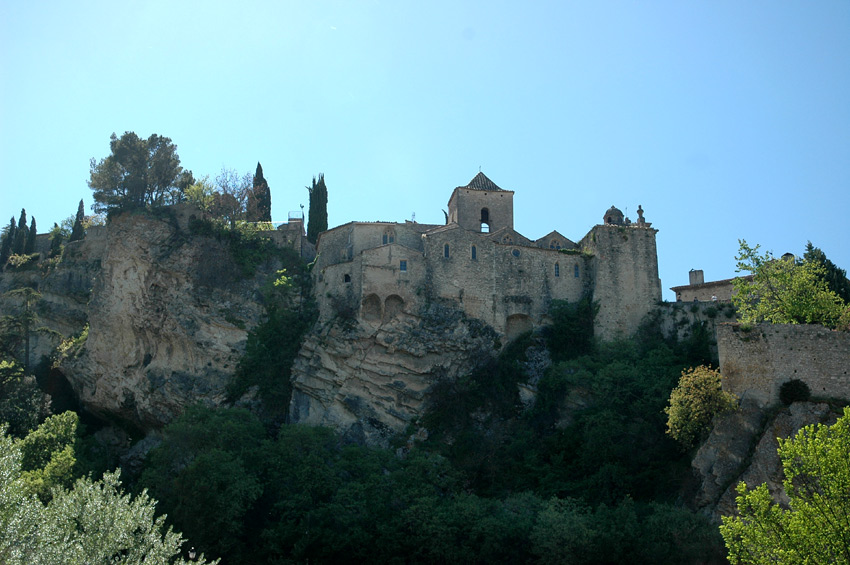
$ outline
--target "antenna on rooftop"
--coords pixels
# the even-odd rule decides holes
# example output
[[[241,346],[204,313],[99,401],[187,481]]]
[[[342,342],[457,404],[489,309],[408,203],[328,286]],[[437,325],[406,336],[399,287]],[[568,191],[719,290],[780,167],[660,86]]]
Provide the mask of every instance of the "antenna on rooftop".
[[[415,222],[416,215],[415,212],[412,212],[412,222],[416,223]]]

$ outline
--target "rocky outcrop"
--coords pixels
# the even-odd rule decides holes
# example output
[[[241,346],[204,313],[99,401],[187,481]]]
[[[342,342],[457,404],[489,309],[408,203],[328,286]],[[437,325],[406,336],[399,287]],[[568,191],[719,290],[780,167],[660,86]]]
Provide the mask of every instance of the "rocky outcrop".
[[[192,236],[187,228],[192,208],[176,207],[158,218],[148,214],[125,214],[112,219],[107,227],[104,249],[88,306],[88,338],[80,350],[60,360],[58,369],[64,374],[81,402],[89,411],[109,419],[117,419],[146,431],[163,425],[179,414],[186,405],[199,402],[214,405],[224,402],[226,385],[244,349],[248,330],[259,321],[264,312],[257,293],[263,273],[250,280],[241,278],[227,247],[213,238]]]
[[[833,424],[839,415],[824,403],[800,402],[782,409],[774,415],[766,412],[754,402],[744,402],[739,410],[720,417],[707,441],[700,447],[692,463],[699,485],[695,501],[696,506],[719,522],[721,516],[734,514],[736,510],[736,487],[742,481],[752,487],[765,483],[776,501],[783,503],[789,502],[782,487],[783,478],[782,465],[777,453],[778,445],[777,438],[787,438],[795,435],[802,427],[818,423]]]
[[[388,323],[373,324],[357,319],[337,320],[315,329],[306,339],[292,369],[293,389],[290,414],[291,422],[330,426],[343,433],[351,441],[387,446],[389,438],[415,421],[423,412],[429,388],[440,379],[453,379],[466,374],[493,356],[498,345],[496,332],[479,321],[467,318],[458,310],[433,304],[420,313],[403,313]]]

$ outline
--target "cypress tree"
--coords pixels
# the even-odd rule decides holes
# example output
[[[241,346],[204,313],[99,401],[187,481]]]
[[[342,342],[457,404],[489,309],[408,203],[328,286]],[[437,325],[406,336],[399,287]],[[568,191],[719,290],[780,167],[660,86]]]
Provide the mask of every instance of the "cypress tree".
[[[254,176],[252,189],[249,194],[248,205],[248,221],[263,222],[271,222],[271,201],[270,190],[267,182],[263,175],[263,170],[259,162]]]
[[[18,226],[16,232],[12,250],[12,254],[23,254],[25,248],[28,235],[27,222],[25,209],[22,209],[21,215],[17,225]]]
[[[85,232],[83,227],[84,215],[84,204],[82,198],[79,203],[78,208],[69,241],[70,242],[81,240],[85,237]]]
[[[10,219],[10,223],[3,231],[2,238],[2,242],[0,242],[0,267],[3,266],[11,255],[14,242],[16,235],[16,225],[14,216]]]
[[[28,232],[28,236],[25,245],[24,254],[31,254],[35,252],[36,235],[37,235],[36,221],[34,217],[32,217],[30,225]]]
[[[308,217],[307,238],[311,243],[316,244],[319,233],[326,231],[328,227],[327,206],[328,196],[323,174],[319,173],[318,178],[314,177],[312,181],[312,187],[307,187],[309,194],[309,206]]]

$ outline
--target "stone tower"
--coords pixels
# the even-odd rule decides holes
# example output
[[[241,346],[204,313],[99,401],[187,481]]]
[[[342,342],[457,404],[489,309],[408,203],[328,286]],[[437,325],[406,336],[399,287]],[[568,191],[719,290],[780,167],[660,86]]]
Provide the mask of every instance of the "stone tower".
[[[455,188],[448,203],[448,224],[455,223],[467,230],[493,233],[505,227],[513,229],[513,191],[501,189],[480,171],[467,185]]]
[[[617,209],[612,206],[603,217],[604,224],[593,227],[581,243],[583,249],[593,255],[592,263],[593,275],[593,298],[600,306],[595,322],[597,336],[607,340],[634,335],[643,319],[661,299],[661,287],[658,271],[656,244],[656,230],[646,222],[638,224],[625,224]]]

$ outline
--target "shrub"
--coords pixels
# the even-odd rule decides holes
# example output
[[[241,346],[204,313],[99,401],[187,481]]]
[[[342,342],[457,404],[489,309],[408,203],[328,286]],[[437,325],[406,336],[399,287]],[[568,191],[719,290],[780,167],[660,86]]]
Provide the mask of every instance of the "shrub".
[[[782,404],[788,406],[795,402],[803,402],[808,401],[811,396],[811,392],[809,386],[804,382],[798,379],[791,379],[780,386],[779,397]]]
[[[734,395],[722,391],[719,372],[704,365],[698,367],[684,370],[677,386],[671,393],[668,406],[664,410],[668,416],[667,433],[677,441],[686,449],[695,445],[706,437],[710,431],[713,419],[717,415],[735,408],[736,402]]]

